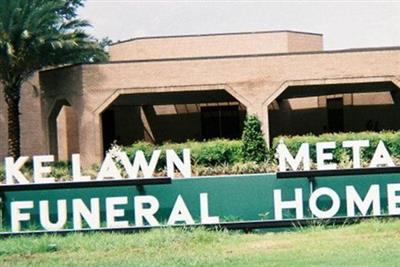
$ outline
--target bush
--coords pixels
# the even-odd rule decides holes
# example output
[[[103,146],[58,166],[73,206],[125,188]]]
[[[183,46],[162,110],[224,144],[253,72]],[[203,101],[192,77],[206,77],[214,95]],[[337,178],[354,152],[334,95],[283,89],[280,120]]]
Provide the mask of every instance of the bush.
[[[193,166],[192,172],[194,176],[202,176],[221,175],[225,175],[248,174],[260,173],[277,172],[277,166],[269,162],[264,162],[258,163],[254,162],[239,162],[234,164],[228,165],[221,165],[209,167],[210,166],[197,165]]]
[[[192,154],[193,163],[201,165],[210,165],[212,166],[226,164],[233,164],[242,161],[242,142],[235,140],[218,139],[205,142],[189,142],[188,144]]]
[[[144,152],[145,156],[149,160],[153,151],[157,149],[162,150],[158,163],[157,169],[160,170],[166,165],[166,149],[173,149],[181,158],[183,149],[187,148],[191,150],[191,158],[192,164],[199,165],[212,166],[237,163],[242,161],[242,145],[241,141],[237,140],[216,139],[214,140],[204,142],[190,141],[183,143],[167,143],[160,145],[155,145],[145,142],[137,142],[128,147],[124,147],[123,149],[131,160],[134,158],[136,151],[140,150]]]
[[[1,183],[4,179],[5,181],[5,169],[4,165],[0,164],[0,181]]]
[[[371,159],[380,140],[384,142],[386,147],[393,157],[400,157],[400,132],[390,131],[384,131],[382,132],[363,132],[355,133],[351,132],[345,133],[328,133],[317,136],[313,135],[293,136],[279,136],[273,139],[273,149],[275,150],[281,139],[283,139],[284,143],[293,154],[297,152],[302,143],[310,143],[310,156],[315,163],[316,159],[316,149],[315,145],[317,142],[330,141],[336,141],[336,147],[333,151],[335,161],[342,163],[351,160],[352,154],[351,148],[342,148],[342,142],[346,140],[370,140],[370,146],[361,150],[361,158],[363,162],[369,161]]]
[[[52,164],[52,171],[49,175],[53,177],[57,179],[56,180],[62,181],[67,180],[71,180],[72,174],[72,166],[70,162],[66,161],[59,161]]]
[[[261,129],[261,124],[256,116],[251,115],[247,117],[244,124],[244,128],[242,137],[243,147],[243,158],[247,161],[264,162],[267,158],[267,149],[266,145]]]
[[[183,143],[167,143],[160,145],[155,145],[144,142],[138,142],[123,149],[132,161],[136,151],[140,150],[144,152],[145,156],[149,160],[153,151],[157,149],[162,150],[157,168],[158,175],[166,175],[164,170],[166,158],[165,149],[174,149],[181,158],[183,148],[189,148],[191,152],[192,171],[195,176],[202,175],[214,175],[267,172],[276,171],[277,167],[276,163],[272,157],[266,155],[273,155],[275,152],[280,139],[283,139],[286,145],[293,155],[297,152],[301,144],[306,142],[310,144],[310,154],[311,158],[315,163],[316,159],[315,143],[325,141],[336,141],[336,148],[333,152],[335,161],[339,164],[339,168],[349,168],[351,165],[352,153],[351,148],[342,148],[342,142],[346,140],[370,140],[370,147],[363,149],[361,157],[363,163],[369,162],[373,155],[379,140],[383,140],[390,153],[395,159],[396,164],[400,161],[395,158],[400,158],[400,132],[380,132],[340,133],[324,134],[317,136],[313,135],[293,136],[281,136],[274,138],[272,147],[269,151],[266,147],[265,142],[261,133],[260,122],[255,118],[250,117],[246,120],[246,124],[243,136],[243,140],[234,140],[218,139],[202,142],[194,141],[190,141]]]

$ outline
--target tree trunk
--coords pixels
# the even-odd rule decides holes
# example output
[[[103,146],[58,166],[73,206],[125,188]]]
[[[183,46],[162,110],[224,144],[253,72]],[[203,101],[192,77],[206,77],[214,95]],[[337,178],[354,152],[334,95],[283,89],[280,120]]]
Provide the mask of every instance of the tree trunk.
[[[16,159],[20,156],[20,121],[19,116],[20,88],[18,85],[14,86],[5,85],[4,92],[5,102],[7,103],[8,127],[8,156],[12,157]]]

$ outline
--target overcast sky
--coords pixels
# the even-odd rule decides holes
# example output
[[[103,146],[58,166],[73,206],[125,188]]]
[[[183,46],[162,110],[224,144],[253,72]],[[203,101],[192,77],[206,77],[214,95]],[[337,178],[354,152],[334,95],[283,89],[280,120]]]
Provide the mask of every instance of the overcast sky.
[[[108,0],[87,0],[85,7],[80,10],[81,17],[89,20],[93,26],[91,33],[99,38],[107,36],[114,41],[123,40],[135,37],[149,36],[195,34],[274,30],[291,30],[315,32],[324,34],[324,43],[325,49],[335,49],[361,47],[394,46],[400,46],[400,1],[266,1],[160,1]]]

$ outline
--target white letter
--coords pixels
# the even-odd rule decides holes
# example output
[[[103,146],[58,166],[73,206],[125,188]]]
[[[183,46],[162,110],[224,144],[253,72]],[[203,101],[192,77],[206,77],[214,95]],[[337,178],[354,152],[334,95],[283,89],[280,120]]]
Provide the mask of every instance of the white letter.
[[[176,224],[177,221],[184,221],[186,225],[187,224],[194,224],[194,221],[184,201],[181,196],[182,195],[178,195],[178,196],[172,210],[168,221],[167,224],[170,225]]]
[[[124,220],[125,221],[115,221],[116,216],[117,217],[122,217],[126,214],[125,213],[124,209],[117,209],[116,210],[115,205],[121,205],[129,203],[127,197],[109,197],[107,198],[106,199],[106,213],[107,227],[111,228],[128,227],[128,221]]]
[[[53,177],[45,177],[42,175],[46,174],[48,174],[52,171],[50,166],[43,166],[43,163],[47,163],[55,161],[54,160],[54,156],[52,155],[46,155],[44,156],[34,156],[33,159],[33,165],[34,173],[33,177],[35,183],[51,183],[55,182],[55,178]]]
[[[353,160],[353,168],[361,168],[360,153],[361,146],[362,147],[368,147],[369,145],[369,140],[352,140],[350,141],[343,141],[343,142],[342,146],[346,148],[352,148]]]
[[[280,189],[274,190],[274,203],[275,209],[274,207],[275,219],[278,220],[283,220],[282,209],[295,209],[296,211],[296,218],[298,219],[302,219],[303,217],[303,205],[302,194],[302,190],[301,188],[297,188],[296,190],[295,188],[295,200],[291,201],[282,201],[282,194]]]
[[[167,175],[171,178],[175,178],[174,167],[175,165],[184,177],[191,177],[191,169],[190,150],[188,149],[183,149],[183,163],[177,155],[174,150],[167,149],[166,151],[167,169]]]
[[[200,196],[200,205],[201,223],[204,224],[212,224],[219,223],[219,216],[209,216],[208,198],[208,194],[206,193],[201,193]]]
[[[159,207],[159,203],[157,199],[153,196],[137,196],[134,198],[135,220],[135,225],[138,226],[144,226],[143,217],[148,222],[150,226],[157,226],[160,224],[159,223],[155,217],[154,214],[158,211]],[[145,203],[149,204],[149,208],[144,208],[143,204],[145,204]]]
[[[49,203],[49,201],[45,200],[39,202],[40,210],[39,209],[40,217],[40,222],[44,229],[52,231],[53,230],[59,230],[63,228],[67,220],[67,205],[66,200],[62,199],[64,200],[58,200],[57,203],[57,222],[53,224],[50,220]]]
[[[97,176],[97,180],[103,180],[104,178],[121,179],[122,179],[121,174],[113,160],[112,155],[108,153],[105,158],[105,159]]]
[[[398,204],[400,204],[400,195],[395,195],[397,194],[395,193],[400,191],[400,184],[388,184],[387,187],[387,193],[388,207],[388,211],[389,215],[400,215],[400,207],[398,207]]]
[[[393,162],[393,161],[383,142],[384,141],[379,141],[378,145],[371,161],[370,166],[370,167],[387,166],[394,167],[395,165]]]
[[[21,213],[20,209],[31,209],[35,206],[34,205],[33,201],[15,201],[11,202],[11,228],[12,232],[19,232],[21,228],[21,226],[20,222],[23,221],[29,221],[30,219],[30,213]]]
[[[73,154],[72,157],[72,165],[73,181],[90,181],[91,177],[89,176],[82,176],[81,173],[80,159],[80,155],[78,154]]]
[[[381,215],[380,208],[380,196],[379,185],[371,185],[370,188],[365,197],[364,200],[361,199],[356,190],[353,186],[346,186],[347,211],[347,216],[355,216],[355,206],[356,204],[362,215],[366,215],[372,203],[372,215]]]
[[[141,169],[143,173],[143,176],[147,178],[152,178],[161,152],[161,150],[156,150],[154,151],[153,151],[151,159],[149,165],[147,162],[144,154],[143,151],[137,151],[135,154],[133,165],[131,164],[127,155],[125,152],[119,152],[118,156],[127,173],[129,178],[137,178],[138,176],[139,169]]]
[[[73,225],[75,230],[82,229],[82,222],[81,217],[84,218],[90,228],[93,229],[100,228],[100,217],[99,198],[91,198],[90,203],[91,208],[90,206],[91,211],[90,211],[82,200],[83,199],[73,199]]]
[[[309,201],[309,206],[312,213],[319,218],[330,218],[334,216],[338,211],[340,207],[340,199],[336,192],[329,188],[325,187],[315,190],[311,195]],[[317,205],[317,201],[320,196],[323,196],[321,195],[325,195],[331,198],[332,202],[332,205],[330,209],[324,211],[319,209]]]
[[[297,170],[301,162],[303,163],[303,170],[310,170],[309,144],[308,143],[304,143],[301,145],[295,158],[293,158],[293,157],[289,151],[284,143],[283,142],[278,145],[277,150],[279,157],[279,168],[281,172],[283,172],[287,170],[287,166],[286,161],[292,170]]]
[[[6,156],[5,161],[6,185],[7,184],[14,184],[14,180],[13,178],[20,184],[28,184],[29,182],[26,178],[21,172],[20,170],[23,165],[28,161],[29,157],[19,157],[15,163],[14,164],[14,159],[11,157],[7,157]]]
[[[325,148],[326,149],[334,149],[336,146],[335,142],[318,142],[317,144],[316,142],[316,147],[317,165],[317,169],[322,170],[329,170],[336,169],[336,163],[326,164],[325,163],[326,160],[332,160],[333,158],[333,154],[331,153],[324,153]]]

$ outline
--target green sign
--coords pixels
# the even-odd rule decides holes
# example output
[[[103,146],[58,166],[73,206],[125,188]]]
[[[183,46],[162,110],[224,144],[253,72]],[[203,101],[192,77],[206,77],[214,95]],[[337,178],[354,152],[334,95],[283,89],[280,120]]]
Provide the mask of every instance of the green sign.
[[[93,182],[82,182],[58,183],[47,185],[36,184],[1,186],[3,225],[5,231],[18,232],[32,230],[58,231],[64,230],[124,228],[169,225],[190,225],[207,224],[216,225],[229,222],[264,221],[278,222],[286,219],[299,220],[310,218],[323,219],[340,217],[395,215],[400,215],[400,175],[398,168],[381,168],[361,171],[352,170],[351,174],[339,171],[322,171],[293,173],[287,172],[284,178],[278,178],[279,174],[266,174],[167,179],[162,178],[118,180]]]

